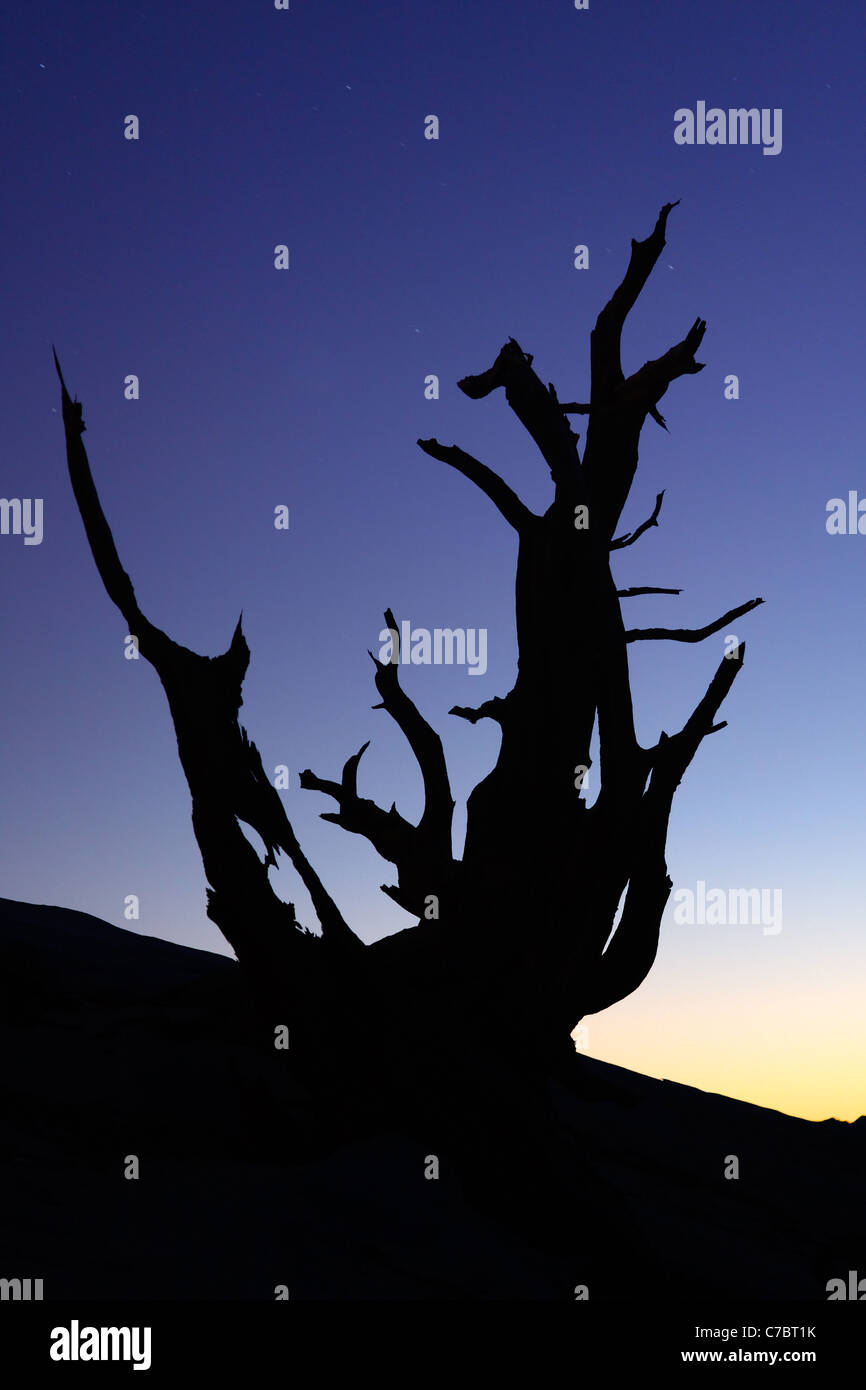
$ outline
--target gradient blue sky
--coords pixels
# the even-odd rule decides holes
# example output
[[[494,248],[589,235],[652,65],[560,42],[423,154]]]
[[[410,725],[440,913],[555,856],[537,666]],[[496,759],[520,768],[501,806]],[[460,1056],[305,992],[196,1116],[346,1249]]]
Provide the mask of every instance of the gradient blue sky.
[[[702,315],[704,373],[673,384],[662,405],[671,433],[648,423],[625,525],[639,524],[665,487],[661,524],[616,560],[620,583],[682,586],[683,596],[628,600],[629,624],[700,625],[756,594],[767,602],[733,629],[748,641],[746,664],[723,711],[731,726],[704,744],[675,801],[667,857],[674,886],[781,889],[784,927],[678,925],[668,905],[656,970],[638,994],[587,1024],[586,1048],[597,1057],[816,1118],[863,1112],[866,839],[866,536],[828,536],[826,501],[866,487],[862,455],[862,28],[854,6],[738,0],[728,4],[474,3],[355,5],[293,0],[291,6],[195,2],[180,6],[12,5],[3,16],[7,298],[2,373],[7,428],[2,495],[44,498],[43,544],[0,535],[4,589],[2,895],[84,909],[120,925],[206,949],[227,949],[205,914],[204,880],[166,700],[150,665],[123,659],[124,622],[102,590],[70,492],[51,342],[84,409],[86,445],[106,513],[144,612],[180,642],[206,654],[225,650],[241,608],[252,657],[241,715],[267,766],[290,766],[285,803],[302,842],[351,924],[368,941],[410,922],[377,888],[393,876],[365,842],[317,819],[333,803],[297,787],[303,767],[331,777],[367,738],[360,791],[417,818],[421,782],[400,734],[374,703],[371,661],[387,605],[415,626],[488,628],[488,669],[407,667],[403,683],[443,736],[459,803],[494,761],[496,729],[448,718],[448,707],[505,693],[514,680],[513,533],[474,486],[416,448],[417,436],[458,444],[500,471],[536,510],[550,499],[549,473],[500,393],[472,403],[455,388],[458,377],[486,369],[512,333],[564,399],[587,398],[589,328],[626,267],[630,238],[648,235],[662,202],[679,198],[663,254],[623,336],[626,372],[666,350]],[[639,738],[646,744],[682,725],[721,656],[722,633],[700,645],[640,644],[631,650]],[[697,104],[783,109],[783,149],[675,145],[674,111]],[[313,924],[303,891],[287,868],[271,878]],[[123,400],[127,373],[141,377],[141,400]],[[290,270],[273,269],[275,244],[290,246]],[[124,921],[125,895],[140,896],[140,920]],[[273,530],[273,508],[290,507],[290,530]],[[424,400],[426,374],[439,374],[440,400]],[[723,399],[726,374],[739,376],[740,400]],[[128,113],[142,123],[137,143],[122,138]],[[424,139],[424,116],[439,116],[440,140]],[[589,269],[573,268],[575,244],[589,246]]]

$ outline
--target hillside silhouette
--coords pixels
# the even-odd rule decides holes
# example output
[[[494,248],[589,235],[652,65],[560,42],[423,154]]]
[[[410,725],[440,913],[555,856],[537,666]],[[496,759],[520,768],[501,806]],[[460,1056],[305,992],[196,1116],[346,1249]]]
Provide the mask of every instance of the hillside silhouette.
[[[559,1126],[557,1163],[572,1164],[574,1237],[552,1242],[524,1184],[518,1155],[498,1154],[509,1182],[478,1183],[440,1146],[438,1179],[424,1178],[425,1160],[436,1149],[437,1137],[375,1114],[342,1133],[304,1080],[292,1048],[278,1053],[263,1031],[234,961],[120,929],[82,912],[0,899],[0,967],[4,1068],[2,1083],[3,1274],[44,1278],[45,1298],[273,1299],[276,1285],[287,1285],[292,1299],[574,1299],[577,1285],[588,1285],[590,1299],[749,1298],[826,1301],[826,1281],[859,1266],[866,1243],[861,1176],[866,1152],[866,1121],[815,1123],[575,1055],[545,1083]],[[723,1179],[725,1156],[739,1155],[740,1179]],[[133,1153],[140,1161],[139,1179],[124,1179],[124,1161]],[[343,1039],[349,1077],[353,1039]]]

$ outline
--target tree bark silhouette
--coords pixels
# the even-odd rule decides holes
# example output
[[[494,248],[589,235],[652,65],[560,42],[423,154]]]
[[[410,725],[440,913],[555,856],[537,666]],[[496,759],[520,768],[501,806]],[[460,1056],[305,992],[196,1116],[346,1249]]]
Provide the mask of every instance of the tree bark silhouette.
[[[442,743],[400,684],[398,664],[372,658],[380,706],[399,726],[422,773],[425,803],[418,825],[358,794],[358,766],[367,744],[347,759],[338,782],[305,770],[300,786],[329,796],[337,806],[323,818],[368,840],[394,868],[397,881],[382,890],[417,920],[408,929],[365,947],[353,933],[306,857],[238,715],[249,652],[239,620],[226,653],[210,659],[182,647],[146,619],[118,556],[82,444],[82,408],[60,380],[70,478],[99,575],[164,686],[192,799],[193,825],[208,880],[207,912],[268,998],[283,1000],[308,1055],[335,1086],[338,1073],[382,1087],[385,1107],[397,1096],[438,1131],[467,1125],[474,1085],[484,1085],[512,1115],[511,1140],[519,1148],[519,1115],[544,1128],[531,1079],[558,1065],[580,1018],[616,1003],[641,985],[656,958],[660,921],[671,890],[664,851],[673,795],[704,738],[724,727],[715,717],[743,663],[744,645],[722,659],[682,729],[645,748],[636,739],[627,647],[637,640],[701,641],[763,601],[755,598],[700,628],[625,628],[620,600],[646,593],[679,594],[679,589],[616,589],[610,557],[658,525],[662,492],[650,517],[631,532],[615,537],[635,474],[640,436],[647,415],[666,427],[657,405],[674,379],[702,370],[695,358],[707,325],[698,317],[681,342],[626,377],[621,366],[622,326],[661,253],[672,203],[664,205],[648,238],[632,242],[628,268],[592,330],[590,402],[564,402],[533,371],[533,358],[511,337],[487,370],[457,382],[473,401],[503,388],[507,403],[534,441],[552,477],[553,498],[544,514],[534,514],[496,472],[456,446],[419,438],[424,454],[447,464],[482,490],[519,537],[516,580],[517,676],[510,692],[449,712],[472,723],[491,718],[502,731],[497,764],[469,795],[464,853],[456,859],[452,849],[453,801]],[[267,880],[280,851],[287,855],[312,899],[321,935],[304,930]],[[590,743],[597,728],[599,795],[588,808],[579,770],[591,768]],[[239,829],[241,819],[260,833],[267,850],[264,864]],[[568,415],[589,416],[583,458]],[[398,652],[399,624],[390,608],[384,616]],[[333,1040],[351,1037],[352,1061]],[[474,1143],[490,1156],[478,1120]]]

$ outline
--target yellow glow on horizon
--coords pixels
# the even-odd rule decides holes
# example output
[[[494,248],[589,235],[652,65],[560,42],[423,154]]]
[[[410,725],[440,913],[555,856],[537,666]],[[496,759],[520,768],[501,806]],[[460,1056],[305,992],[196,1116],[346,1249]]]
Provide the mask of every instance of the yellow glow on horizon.
[[[783,993],[771,999],[756,992],[726,996],[672,998],[646,988],[602,1014],[585,1018],[586,1054],[602,1061],[812,1120],[837,1119],[853,1121],[866,1111],[866,1011],[863,1006],[863,985],[850,981],[829,995],[819,989]]]

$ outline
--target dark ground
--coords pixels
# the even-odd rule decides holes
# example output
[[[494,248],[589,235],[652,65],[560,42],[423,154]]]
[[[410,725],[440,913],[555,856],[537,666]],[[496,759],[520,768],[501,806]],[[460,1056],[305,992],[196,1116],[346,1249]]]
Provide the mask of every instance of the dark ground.
[[[81,912],[0,900],[0,1032],[2,1039],[0,1278],[43,1278],[45,1299],[274,1299],[275,1285],[287,1285],[293,1299],[573,1299],[579,1283],[602,1299],[701,1298],[827,1300],[826,1281],[866,1267],[866,1121],[814,1123],[574,1055],[573,1072],[549,1084],[561,1126],[577,1156],[574,1202],[607,1238],[601,1262],[594,1243],[562,1249],[515,1227],[506,1201],[481,1203],[442,1153],[439,1180],[424,1179],[426,1148],[411,1134],[385,1128],[333,1149],[314,1097],[246,1011],[238,969],[229,959],[124,931]],[[139,1180],[123,1178],[126,1155],[140,1159]],[[724,1179],[726,1155],[739,1157],[740,1179]]]

